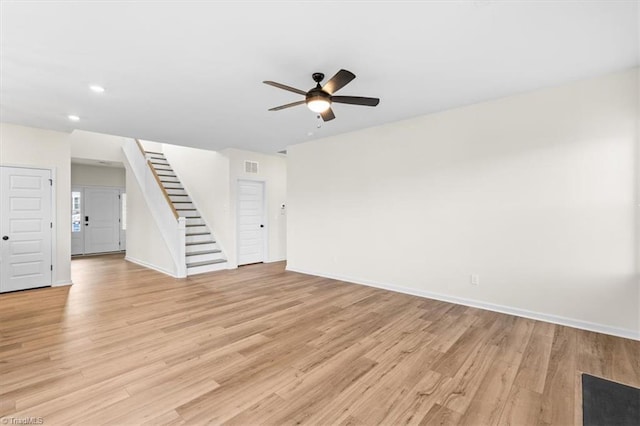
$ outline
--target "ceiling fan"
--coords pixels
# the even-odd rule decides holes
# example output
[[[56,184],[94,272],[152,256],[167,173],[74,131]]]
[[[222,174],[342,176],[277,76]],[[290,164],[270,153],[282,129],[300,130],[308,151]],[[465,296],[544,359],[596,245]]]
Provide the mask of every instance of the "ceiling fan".
[[[316,86],[307,92],[279,83],[272,81],[263,81],[263,83],[305,96],[305,99],[269,109],[269,111],[277,111],[306,103],[309,109],[319,114],[325,122],[336,118],[331,108],[332,102],[347,104],[369,106],[373,107],[379,104],[379,98],[348,96],[334,96],[335,93],[357,77],[349,71],[341,69],[323,86],[319,84],[324,78],[324,73],[313,73],[312,78],[316,82]]]

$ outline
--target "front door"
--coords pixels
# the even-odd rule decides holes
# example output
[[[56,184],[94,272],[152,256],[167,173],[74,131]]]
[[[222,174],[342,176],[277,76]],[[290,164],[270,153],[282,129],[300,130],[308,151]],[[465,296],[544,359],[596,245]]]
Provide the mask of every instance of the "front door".
[[[82,219],[84,228],[84,253],[89,254],[120,251],[120,228],[119,224],[120,214],[119,210],[120,202],[119,197],[120,191],[116,188],[109,188],[87,187],[84,191],[84,195],[85,199],[84,204],[85,210]]]
[[[52,285],[52,183],[50,170],[0,166],[0,233],[1,237],[0,244],[0,292],[5,292]]]
[[[241,180],[238,183],[238,202],[237,206],[238,214],[237,222],[238,234],[238,265],[242,265],[263,262],[265,257],[265,251],[264,244],[265,240],[264,233],[265,229],[264,210],[264,183],[259,181]]]
[[[72,216],[71,227],[71,255],[80,255],[84,254],[84,227],[85,227],[83,202],[84,200],[83,193],[83,189],[73,187],[71,194],[71,212]]]

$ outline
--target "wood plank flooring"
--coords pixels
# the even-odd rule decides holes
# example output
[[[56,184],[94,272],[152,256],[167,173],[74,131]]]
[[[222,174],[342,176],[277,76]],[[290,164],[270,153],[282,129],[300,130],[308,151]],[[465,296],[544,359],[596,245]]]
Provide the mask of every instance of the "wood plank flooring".
[[[580,372],[584,372],[640,387],[640,342],[545,323],[286,271],[283,263],[250,266],[177,280],[124,261],[121,254],[77,259],[72,262],[74,286],[43,289],[0,295],[0,417],[19,419],[40,416],[45,424],[253,424],[390,425],[402,424],[521,425],[581,425]]]

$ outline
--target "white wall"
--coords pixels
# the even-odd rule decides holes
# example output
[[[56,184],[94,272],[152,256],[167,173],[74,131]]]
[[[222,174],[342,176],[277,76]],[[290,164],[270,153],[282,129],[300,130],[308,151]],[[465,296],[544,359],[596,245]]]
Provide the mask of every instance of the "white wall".
[[[124,160],[122,148],[122,145],[126,138],[104,134],[97,133],[79,130],[74,130],[69,137],[71,145],[71,157],[74,158],[122,163]]]
[[[100,186],[121,187],[125,187],[125,169],[123,168],[96,166],[81,164],[71,164],[71,186]]]
[[[286,159],[280,156],[270,155],[235,149],[227,149],[222,152],[229,158],[230,184],[230,222],[234,231],[233,244],[231,248],[234,264],[236,260],[237,249],[235,232],[237,215],[236,209],[238,180],[243,179],[253,179],[265,181],[266,211],[267,221],[266,225],[268,238],[268,251],[266,255],[266,262],[273,262],[287,259],[287,230],[286,215],[282,215],[281,205],[286,204],[287,194],[287,170]],[[246,174],[244,168],[245,160],[259,162],[259,174]]]
[[[163,152],[194,202],[225,253],[230,269],[237,266],[236,204],[237,200],[236,192],[239,179],[253,179],[265,182],[266,196],[268,250],[266,254],[266,262],[280,261],[286,259],[286,216],[282,215],[280,206],[286,202],[286,161],[283,157],[233,149],[217,152],[165,144],[160,147],[155,146],[155,150]],[[259,174],[244,173],[244,160],[259,162]],[[145,149],[151,149],[147,141],[143,141]]]
[[[160,148],[176,173],[207,224],[213,233],[220,247],[228,257],[233,243],[234,234],[229,214],[230,195],[229,190],[229,161],[226,156],[218,152],[178,146],[174,145],[163,144]],[[229,267],[235,267],[235,263],[228,259]],[[145,148],[150,149],[147,144],[145,140]]]
[[[71,284],[70,261],[71,232],[70,193],[70,149],[69,134],[26,127],[2,123],[0,127],[0,164],[12,166],[29,166],[39,168],[47,168],[55,170],[55,204],[54,209],[55,219],[54,223],[55,235],[53,285]]]
[[[288,147],[288,268],[503,311],[636,338],[640,337],[637,231],[638,197],[637,69],[550,89],[542,90]],[[480,286],[470,286],[470,274],[480,274]]]
[[[159,228],[151,212],[150,212],[135,176],[126,163],[127,219],[127,238],[126,259],[133,262],[162,271],[173,276],[177,273],[173,259]]]

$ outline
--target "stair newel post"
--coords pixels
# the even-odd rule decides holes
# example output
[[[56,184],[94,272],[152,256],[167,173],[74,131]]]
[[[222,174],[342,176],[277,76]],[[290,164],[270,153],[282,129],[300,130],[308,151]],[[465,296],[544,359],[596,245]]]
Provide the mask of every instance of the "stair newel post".
[[[177,274],[178,278],[183,278],[187,276],[186,257],[186,221],[185,217],[178,217],[177,224],[177,229],[179,244],[178,243],[179,251],[179,258],[180,260],[177,266]]]

